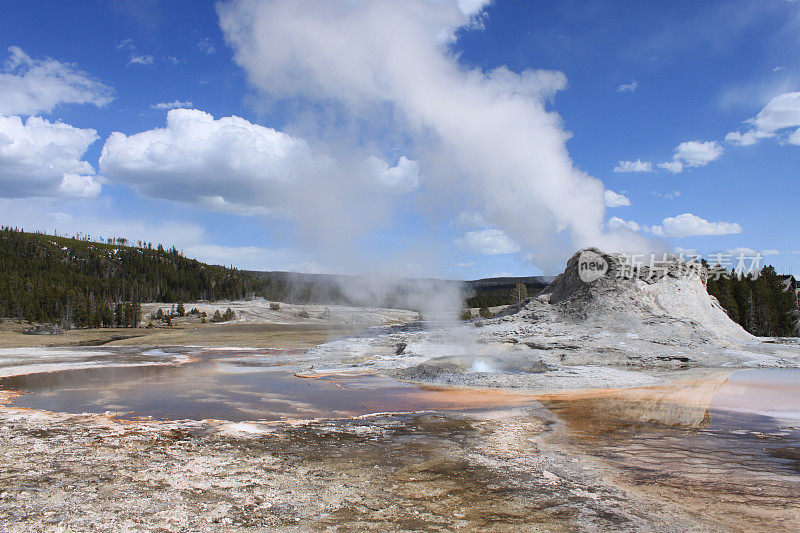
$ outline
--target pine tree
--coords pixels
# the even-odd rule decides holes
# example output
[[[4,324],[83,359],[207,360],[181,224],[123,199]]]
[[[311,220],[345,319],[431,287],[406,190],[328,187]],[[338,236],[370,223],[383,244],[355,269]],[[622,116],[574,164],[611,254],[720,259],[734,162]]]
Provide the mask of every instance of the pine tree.
[[[116,302],[114,309],[114,327],[122,327],[124,324],[124,305],[120,302]]]
[[[511,296],[512,300],[516,303],[521,302],[527,298],[528,294],[527,287],[521,283],[517,283],[511,292]]]

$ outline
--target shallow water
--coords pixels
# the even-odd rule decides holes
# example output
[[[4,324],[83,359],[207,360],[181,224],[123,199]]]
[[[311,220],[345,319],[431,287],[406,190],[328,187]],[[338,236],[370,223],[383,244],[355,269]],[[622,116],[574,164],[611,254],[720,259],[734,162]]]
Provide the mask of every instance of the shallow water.
[[[655,386],[624,389],[587,390],[532,396],[509,392],[427,388],[399,382],[381,375],[353,372],[317,373],[306,376],[295,374],[287,352],[263,350],[202,350],[175,352],[152,352],[148,356],[183,364],[144,364],[147,354],[134,353],[73,356],[74,368],[0,378],[0,389],[24,392],[12,402],[13,406],[73,413],[115,413],[124,418],[151,417],[158,419],[216,419],[240,421],[350,417],[369,413],[406,412],[530,407],[531,417],[544,405],[563,422],[553,436],[559,449],[569,448],[610,468],[616,484],[659,502],[670,502],[696,515],[703,523],[718,522],[732,529],[762,529],[780,525],[780,529],[800,531],[800,370],[767,369],[747,370],[710,370],[692,379]]]
[[[800,369],[760,369],[736,371],[731,376],[721,375],[666,385],[623,390],[587,391],[544,398],[542,403],[566,422],[568,436],[576,443],[596,447],[601,455],[611,457],[631,456],[644,468],[648,466],[670,468],[677,462],[692,466],[684,472],[713,469],[711,463],[718,459],[733,469],[751,470],[757,462],[757,470],[790,475],[800,474]]]
[[[614,468],[622,485],[689,509],[701,516],[736,530],[769,529],[800,530],[800,369],[759,369],[739,371],[676,384],[619,391],[594,391],[544,398],[543,403],[566,423],[564,442]]]
[[[800,426],[800,369],[760,369],[711,371],[707,376],[661,386],[576,391],[553,395],[528,395],[496,391],[457,390],[415,386],[382,375],[360,372],[296,374],[287,362],[287,353],[279,350],[158,350],[117,354],[73,354],[65,371],[50,361],[41,370],[0,379],[0,389],[24,392],[12,405],[49,411],[103,413],[110,411],[163,419],[277,420],[283,418],[314,418],[356,415],[375,412],[396,412],[492,405],[519,406],[537,399],[564,419],[575,435],[593,436],[609,434],[624,427],[640,431],[654,427],[672,427],[710,430],[730,419],[755,431],[768,430],[779,424]]]
[[[534,401],[514,394],[480,393],[451,390],[439,391],[403,383],[381,375],[362,373],[340,373],[305,376],[295,374],[290,367],[276,365],[268,359],[270,353],[194,352],[190,362],[182,365],[106,366],[33,373],[0,378],[0,389],[24,392],[11,405],[33,409],[75,413],[118,413],[121,418],[150,417],[157,419],[216,419],[237,421],[324,418],[353,416],[379,412],[411,412],[431,409],[444,410],[468,407],[480,408],[509,403],[523,404]]]

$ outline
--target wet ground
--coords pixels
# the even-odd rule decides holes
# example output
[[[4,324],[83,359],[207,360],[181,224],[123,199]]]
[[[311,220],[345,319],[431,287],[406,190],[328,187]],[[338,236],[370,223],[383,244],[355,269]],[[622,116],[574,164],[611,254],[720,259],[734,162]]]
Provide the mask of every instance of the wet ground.
[[[160,365],[138,365],[148,357],[134,352],[74,354],[72,369],[0,378],[0,390],[24,392],[0,412],[0,521],[4,529],[153,530],[297,529],[376,530],[658,530],[800,530],[800,370],[714,370],[659,386],[538,395],[422,387],[373,374],[342,371],[297,376],[288,362],[299,354],[277,350],[180,350],[151,352]],[[27,368],[46,370],[49,358]]]
[[[628,497],[620,488],[605,486],[599,477],[572,464],[567,457],[540,447],[534,442],[548,427],[526,413],[499,420],[429,413],[311,422],[290,426],[280,425],[262,433],[236,426],[116,424],[112,421],[64,416],[41,421],[4,416],[0,432],[6,461],[0,473],[0,518],[5,530],[169,530],[214,531],[247,530],[428,531],[438,530],[535,531],[566,531],[578,528],[617,528],[637,530],[656,524],[662,530],[691,523],[679,513],[668,515],[658,506]],[[506,422],[514,422],[515,430],[509,433]]]
[[[567,395],[543,400],[544,405],[566,423],[564,442],[614,468],[620,485],[681,506],[685,509],[703,515],[721,527],[737,530],[800,530],[800,369],[739,370],[728,377],[709,378],[674,386],[652,387],[635,390],[586,393],[571,398]]]
[[[297,374],[285,361],[293,352],[261,350],[225,350],[221,351],[185,350],[167,351],[160,349],[149,352],[163,360],[174,354],[178,364],[136,365],[143,360],[140,354],[123,353],[114,357],[106,355],[89,367],[83,367],[84,361],[74,361],[78,368],[56,371],[35,372],[0,378],[0,389],[24,393],[10,405],[32,409],[72,413],[114,413],[120,418],[151,417],[158,420],[211,419],[234,421],[265,421],[346,417],[385,412],[408,412],[488,407],[499,405],[523,406],[535,400],[520,394],[439,389],[399,382],[383,375],[359,372]]]

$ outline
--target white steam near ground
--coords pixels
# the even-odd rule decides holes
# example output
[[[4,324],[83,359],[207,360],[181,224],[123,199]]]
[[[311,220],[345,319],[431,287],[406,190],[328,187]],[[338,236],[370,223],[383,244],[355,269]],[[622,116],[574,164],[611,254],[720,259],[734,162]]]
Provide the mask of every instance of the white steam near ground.
[[[429,278],[408,279],[379,273],[373,273],[350,279],[339,278],[338,285],[349,300],[369,306],[389,306],[417,310],[423,319],[442,322],[449,326],[454,326],[458,319],[458,311],[466,294],[463,286],[459,283]]]

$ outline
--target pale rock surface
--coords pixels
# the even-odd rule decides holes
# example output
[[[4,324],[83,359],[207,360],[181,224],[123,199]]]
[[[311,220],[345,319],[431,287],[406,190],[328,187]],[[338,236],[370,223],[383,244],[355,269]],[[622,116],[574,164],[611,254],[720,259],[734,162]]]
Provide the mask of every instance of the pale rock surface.
[[[392,330],[383,335],[318,347],[308,353],[317,365],[345,365],[388,373],[395,378],[456,386],[507,387],[542,391],[580,388],[645,386],[661,383],[680,375],[689,377],[707,368],[800,367],[800,346],[788,339],[767,339],[752,336],[729,318],[722,307],[705,289],[706,272],[677,261],[655,273],[644,267],[633,276],[617,276],[624,268],[621,257],[589,249],[608,263],[607,274],[587,283],[579,276],[579,251],[568,262],[565,270],[538,297],[530,298],[499,313],[495,318],[419,331]],[[407,344],[402,354],[394,353],[398,342]]]

